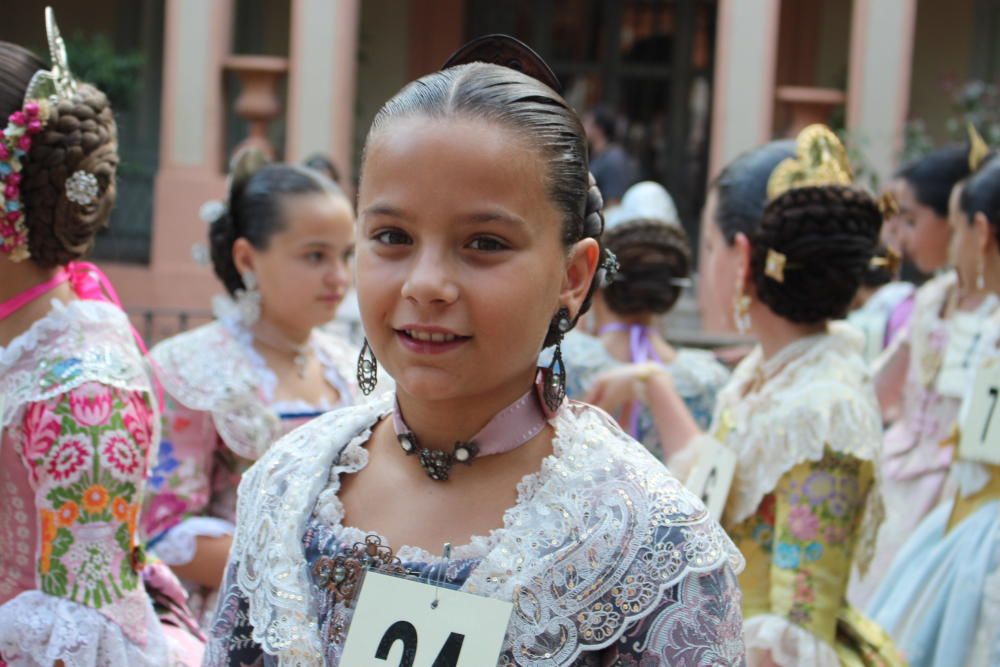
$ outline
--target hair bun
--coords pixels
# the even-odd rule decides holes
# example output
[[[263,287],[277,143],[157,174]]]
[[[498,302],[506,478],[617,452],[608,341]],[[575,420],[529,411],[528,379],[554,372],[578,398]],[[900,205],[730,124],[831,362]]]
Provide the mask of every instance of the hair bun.
[[[265,166],[271,163],[271,159],[264,151],[257,147],[251,146],[239,150],[230,161],[230,190],[240,189],[245,186],[252,176]]]
[[[588,174],[589,178],[589,186],[585,208],[584,218],[583,237],[588,238],[598,238],[603,234],[604,230],[603,197],[598,187],[592,174]]]

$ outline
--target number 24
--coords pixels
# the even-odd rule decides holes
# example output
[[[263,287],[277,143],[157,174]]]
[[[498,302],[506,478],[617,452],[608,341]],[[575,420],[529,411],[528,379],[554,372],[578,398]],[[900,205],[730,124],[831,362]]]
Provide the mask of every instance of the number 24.
[[[392,646],[397,642],[403,642],[403,652],[398,667],[413,667],[417,649],[418,638],[416,628],[410,623],[406,621],[397,621],[384,633],[376,652],[376,658],[383,661],[387,660]],[[464,641],[465,635],[452,632],[433,663],[431,667],[456,667]]]

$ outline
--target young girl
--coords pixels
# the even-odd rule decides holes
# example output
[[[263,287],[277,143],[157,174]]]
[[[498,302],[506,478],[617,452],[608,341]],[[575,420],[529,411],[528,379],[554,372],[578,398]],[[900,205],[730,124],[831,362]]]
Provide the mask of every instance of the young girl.
[[[75,262],[89,250],[98,231],[106,226],[116,193],[117,137],[112,110],[105,95],[91,85],[74,81],[50,10],[46,14],[53,59],[52,70],[23,48],[0,41],[0,116],[5,124],[0,140],[0,201],[5,214],[0,223],[0,554],[0,665],[52,667],[199,665],[202,645],[184,629],[162,627],[143,585],[145,561],[136,532],[149,456],[156,443],[156,398],[126,315],[102,295],[109,287],[96,267]],[[157,570],[159,584],[170,579]]]
[[[886,517],[879,534],[877,549],[867,577],[858,577],[851,587],[851,603],[864,607],[904,541],[910,537],[918,524],[947,494],[945,483],[954,452],[950,439],[967,381],[960,368],[953,372],[981,324],[1000,304],[995,296],[975,300],[976,307],[956,318],[955,299],[966,299],[955,272],[949,269],[918,288],[911,317],[906,328],[875,364],[875,382],[884,420],[891,425],[885,434],[882,458]],[[970,148],[964,149],[958,158],[954,149],[948,147],[899,172],[905,183],[901,204],[906,252],[923,271],[945,267],[951,231],[947,218],[948,196],[957,182],[969,175]]]
[[[150,497],[143,523],[151,549],[189,583],[192,608],[206,624],[214,603],[204,603],[221,582],[235,521],[236,488],[243,472],[286,432],[331,409],[352,404],[357,396],[353,375],[357,352],[350,345],[317,328],[331,320],[351,281],[350,257],[353,251],[353,215],[347,199],[333,183],[312,170],[286,165],[263,165],[260,155],[249,151],[236,158],[227,204],[217,211],[210,232],[214,269],[230,296],[216,298],[217,321],[160,343],[150,354],[167,394],[162,443],[150,481]]]
[[[750,198],[755,191],[768,203],[755,229],[750,218],[724,218],[726,193],[711,194],[703,223],[706,253],[701,260],[719,286],[733,285],[727,315],[710,309],[705,316],[719,323],[728,320],[758,341],[757,347],[737,367],[729,384],[720,392],[711,434],[691,440],[690,453],[717,464],[732,455],[735,476],[724,503],[723,524],[748,560],[742,582],[748,665],[900,665],[887,636],[846,604],[845,596],[852,560],[864,561],[870,549],[879,504],[876,475],[882,423],[862,352],[862,338],[846,325],[831,322],[844,316],[876,248],[882,218],[873,198],[853,187],[844,149],[828,128],[812,125],[799,135],[795,157],[773,164],[782,147],[772,145],[737,160],[718,181]],[[683,403],[674,396],[675,410],[683,411]]]
[[[690,248],[668,192],[655,182],[643,182],[629,188],[604,234],[604,244],[616,256],[620,269],[612,281],[595,295],[593,317],[599,338],[575,332],[567,335],[563,351],[571,379],[570,397],[580,396],[619,417],[628,432],[664,461],[684,443],[673,443],[674,424],[661,420],[657,413],[656,393],[660,382],[670,382],[683,397],[699,428],[709,426],[717,392],[728,378],[728,373],[709,351],[675,348],[657,331],[657,320],[675,306],[690,272]],[[644,401],[628,401],[632,393],[645,394]]]
[[[587,308],[601,262],[601,195],[589,186],[584,132],[576,115],[550,86],[521,72],[545,72],[545,65],[506,39],[493,37],[463,50],[467,64],[456,64],[408,85],[382,108],[367,139],[360,186],[357,267],[359,301],[368,338],[359,367],[363,388],[374,378],[375,360],[396,379],[396,396],[320,418],[280,441],[245,477],[240,489],[239,522],[207,659],[210,665],[266,664],[337,665],[352,631],[353,598],[345,572],[360,565],[354,544],[419,578],[515,604],[497,665],[740,664],[743,655],[735,572],[742,566],[739,554],[702,506],[640,445],[625,435],[600,411],[564,400],[565,380],[558,358],[535,385],[541,346],[556,345]],[[444,543],[458,545],[446,561],[439,557]],[[509,64],[511,68],[475,61],[488,58]]]
[[[992,665],[1000,663],[1000,643],[995,635],[1000,617],[1000,467],[971,460],[954,460],[949,473],[956,491],[929,514],[905,543],[872,600],[869,613],[890,632],[913,666]],[[954,189],[951,206],[952,236],[952,257],[962,292],[956,307],[966,313],[1000,294],[1000,160],[995,158]],[[974,371],[988,362],[1000,363],[1000,310],[994,309],[991,316],[979,322],[978,340],[969,357],[971,371],[965,375],[966,401],[973,399]],[[978,423],[974,427],[979,434],[989,426]]]

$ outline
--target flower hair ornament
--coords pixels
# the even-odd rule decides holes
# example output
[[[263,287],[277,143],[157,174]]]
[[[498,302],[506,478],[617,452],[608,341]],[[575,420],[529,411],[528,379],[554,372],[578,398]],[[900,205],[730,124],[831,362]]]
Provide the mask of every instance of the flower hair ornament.
[[[808,187],[836,186],[849,186],[853,184],[853,173],[847,157],[847,151],[835,133],[823,124],[814,124],[803,129],[796,138],[796,154],[778,164],[770,175],[767,186],[768,201],[772,201],[790,190]],[[765,276],[779,283],[784,283],[786,270],[799,268],[794,264],[789,263],[785,254],[769,247],[765,261]]]
[[[68,66],[65,44],[60,33],[51,7],[45,7],[46,30],[52,66],[50,70],[40,70],[34,74],[27,87],[22,108],[11,114],[0,134],[0,235],[0,251],[8,255],[13,262],[20,262],[30,257],[27,229],[21,191],[23,161],[30,151],[35,137],[42,132],[50,118],[52,107],[61,100],[73,98],[77,91],[77,83]],[[66,180],[65,193],[68,200],[81,206],[86,206],[98,199],[99,185],[94,175],[82,170],[74,173]]]

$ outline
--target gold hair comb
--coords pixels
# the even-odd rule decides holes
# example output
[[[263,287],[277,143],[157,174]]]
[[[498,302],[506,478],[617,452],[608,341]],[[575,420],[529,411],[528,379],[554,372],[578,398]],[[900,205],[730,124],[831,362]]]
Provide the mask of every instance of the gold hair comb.
[[[876,255],[871,258],[869,266],[873,268],[886,268],[891,275],[896,275],[900,268],[902,259],[900,254],[892,248],[886,248],[885,255]]]
[[[887,219],[899,214],[900,208],[898,201],[893,192],[886,190],[879,197],[876,204],[883,218]]]
[[[796,138],[796,156],[780,162],[770,175],[767,188],[768,199],[772,200],[792,189],[817,186],[834,185],[850,186],[853,182],[853,174],[847,156],[846,150],[837,136],[827,127],[821,124],[814,124],[803,129]]]
[[[972,122],[968,120],[967,127],[970,148],[969,149],[968,162],[970,171],[975,172],[989,153],[989,147]]]
[[[785,278],[784,273],[787,266],[787,256],[779,251],[772,249],[768,249],[765,264],[765,275],[779,283],[783,283]]]

